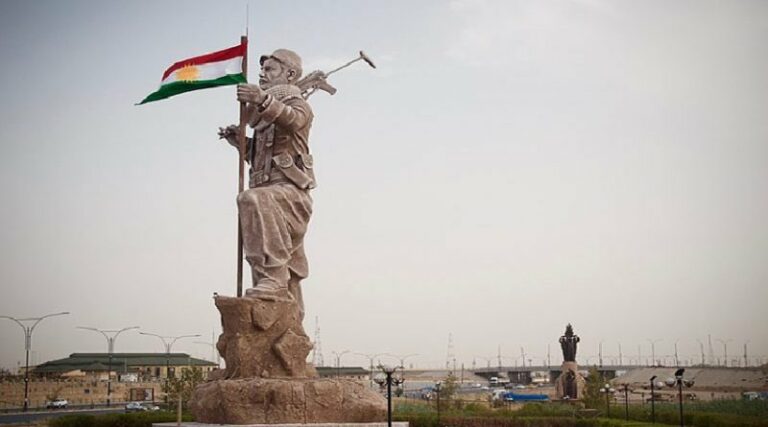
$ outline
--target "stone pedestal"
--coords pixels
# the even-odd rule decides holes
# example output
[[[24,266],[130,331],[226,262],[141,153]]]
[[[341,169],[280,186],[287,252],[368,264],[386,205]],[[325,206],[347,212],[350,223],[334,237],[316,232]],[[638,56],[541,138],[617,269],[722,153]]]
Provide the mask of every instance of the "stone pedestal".
[[[562,363],[561,373],[555,382],[555,389],[556,398],[559,399],[567,398],[572,400],[582,398],[586,386],[586,382],[582,375],[578,371],[578,366],[576,362],[571,361],[567,361]]]
[[[217,343],[217,348],[226,362],[226,369],[216,372],[208,381],[195,389],[190,402],[190,409],[198,422],[224,424],[329,423],[383,421],[386,417],[386,400],[379,394],[354,381],[348,380],[318,378],[315,369],[306,360],[312,345],[303,328],[299,304],[292,298],[274,298],[270,300],[251,298],[215,297],[215,303],[221,314],[223,332]]]

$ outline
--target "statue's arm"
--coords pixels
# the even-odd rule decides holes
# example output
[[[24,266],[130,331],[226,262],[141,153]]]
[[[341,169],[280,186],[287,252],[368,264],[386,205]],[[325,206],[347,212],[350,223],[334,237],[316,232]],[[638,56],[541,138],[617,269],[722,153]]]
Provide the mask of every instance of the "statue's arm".
[[[274,124],[286,130],[294,132],[310,125],[313,118],[313,114],[311,108],[307,102],[299,97],[289,99],[285,102],[276,99],[270,95],[258,109],[259,118],[263,122],[269,124]]]
[[[237,125],[230,125],[224,128],[219,128],[218,134],[220,139],[225,139],[229,145],[239,150],[239,142],[237,137],[238,127]],[[250,154],[252,147],[253,143],[252,138],[246,137],[246,150],[245,157],[246,161],[250,162]]]

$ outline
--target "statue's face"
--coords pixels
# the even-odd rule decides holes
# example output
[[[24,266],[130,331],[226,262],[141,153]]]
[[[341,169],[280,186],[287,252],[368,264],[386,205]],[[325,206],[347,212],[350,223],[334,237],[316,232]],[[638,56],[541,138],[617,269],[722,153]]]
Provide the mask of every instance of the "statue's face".
[[[273,86],[290,83],[295,72],[286,68],[277,60],[270,58],[265,60],[261,67],[261,70],[259,74],[259,85],[264,89],[268,89]]]

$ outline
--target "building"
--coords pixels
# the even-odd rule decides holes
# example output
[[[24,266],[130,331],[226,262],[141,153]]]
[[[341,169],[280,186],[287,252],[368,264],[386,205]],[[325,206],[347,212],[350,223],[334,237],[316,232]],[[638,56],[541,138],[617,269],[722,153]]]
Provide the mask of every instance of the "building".
[[[338,377],[342,378],[355,380],[362,383],[370,379],[370,372],[366,369],[359,367],[315,367],[319,377],[324,378]]]
[[[187,369],[198,368],[202,370],[205,377],[213,369],[218,368],[217,364],[209,361],[195,358],[185,353],[113,353],[110,358],[109,353],[73,353],[67,358],[50,361],[39,365],[30,370],[30,375],[38,377],[51,378],[86,378],[98,380],[106,380],[110,374],[126,381],[151,381],[159,379],[172,378]]]

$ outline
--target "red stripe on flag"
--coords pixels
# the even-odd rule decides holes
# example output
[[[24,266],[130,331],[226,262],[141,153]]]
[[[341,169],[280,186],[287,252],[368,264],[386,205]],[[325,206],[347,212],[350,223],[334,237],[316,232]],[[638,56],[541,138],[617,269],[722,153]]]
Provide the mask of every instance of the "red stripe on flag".
[[[231,59],[240,56],[244,56],[247,49],[247,42],[246,42],[239,45],[222,50],[187,59],[182,60],[175,63],[166,69],[161,80],[165,80],[173,71],[188,65],[197,65],[212,62],[216,62]]]

